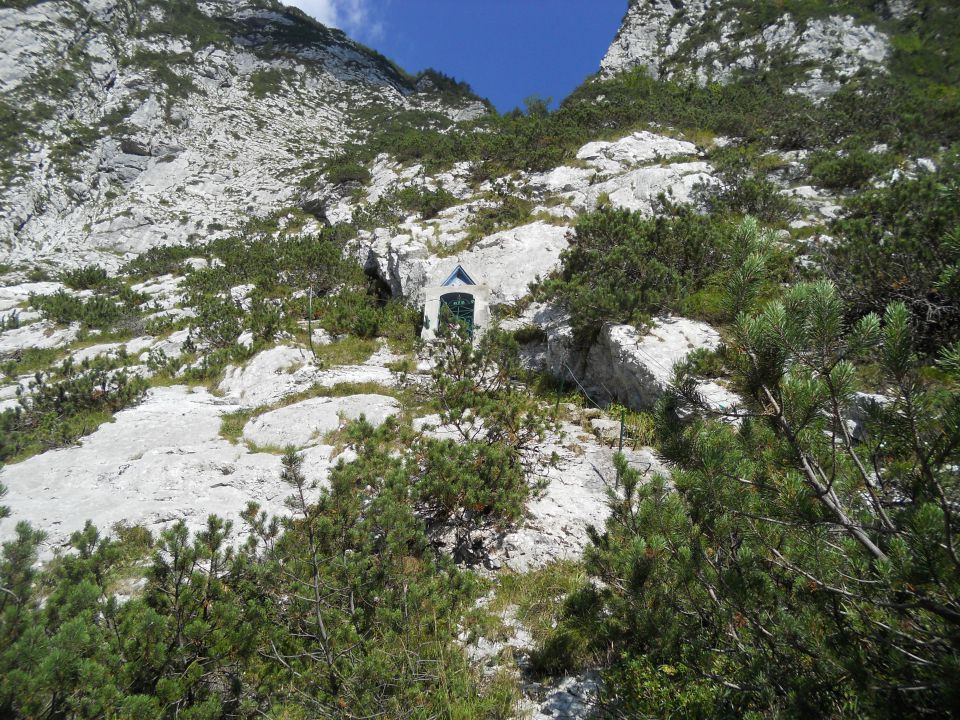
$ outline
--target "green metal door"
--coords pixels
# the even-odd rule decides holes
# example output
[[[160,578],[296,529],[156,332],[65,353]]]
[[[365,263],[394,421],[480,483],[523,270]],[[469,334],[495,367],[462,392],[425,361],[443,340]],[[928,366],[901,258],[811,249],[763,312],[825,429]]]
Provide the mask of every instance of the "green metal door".
[[[470,336],[473,334],[474,322],[475,300],[471,294],[465,293],[449,293],[441,296],[440,301],[442,315],[444,306],[448,308],[455,319],[465,325]]]

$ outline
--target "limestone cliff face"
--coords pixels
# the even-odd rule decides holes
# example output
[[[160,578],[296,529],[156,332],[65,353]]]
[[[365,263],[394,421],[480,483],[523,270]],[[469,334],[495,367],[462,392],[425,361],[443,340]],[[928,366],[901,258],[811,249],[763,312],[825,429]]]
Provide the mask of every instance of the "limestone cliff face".
[[[422,87],[380,55],[272,0],[46,0],[20,0],[0,9],[0,256],[11,265],[49,260],[58,266],[96,262],[112,266],[150,246],[214,237],[257,215],[265,215],[293,201],[302,179],[314,172],[319,161],[345,143],[361,139],[379,114],[408,110],[435,110],[455,120],[486,111],[475,99],[446,100],[432,87]]]
[[[864,2],[864,11],[856,17],[848,14],[813,14],[801,17],[773,8],[773,3],[760,3],[739,7],[727,0],[631,0],[629,8],[616,38],[602,61],[602,72],[610,74],[642,66],[654,77],[671,79],[690,78],[700,82],[727,82],[739,76],[757,73],[776,68],[778,73],[791,79],[794,90],[814,99],[821,99],[836,91],[842,83],[859,72],[882,72],[890,51],[889,36],[871,20],[902,19],[912,12],[912,5],[905,0],[881,0],[875,3]]]

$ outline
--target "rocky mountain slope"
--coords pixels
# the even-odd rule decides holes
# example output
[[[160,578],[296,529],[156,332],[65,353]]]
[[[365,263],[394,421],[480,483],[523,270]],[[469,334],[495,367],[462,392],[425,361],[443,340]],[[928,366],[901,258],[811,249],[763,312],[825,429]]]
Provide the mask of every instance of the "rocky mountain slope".
[[[700,82],[723,82],[776,69],[780,81],[786,80],[798,93],[819,100],[835,92],[842,83],[858,73],[883,73],[891,49],[889,35],[875,23],[878,17],[902,20],[918,10],[908,1],[899,0],[875,3],[838,3],[836,8],[812,3],[797,3],[778,9],[769,4],[742,4],[713,0],[632,0],[618,35],[601,63],[604,72],[613,74],[635,67],[645,67],[654,77],[674,79],[688,77]]]
[[[385,474],[369,458],[402,462],[404,492],[417,540],[404,544],[403,566],[428,567],[436,554],[473,568],[492,584],[488,593],[451,630],[485,684],[505,674],[518,694],[513,710],[540,718],[587,718],[602,683],[593,671],[539,684],[526,672],[553,616],[539,620],[529,605],[559,607],[583,574],[577,562],[616,509],[624,471],[613,459],[622,442],[626,467],[645,483],[671,471],[656,449],[652,410],[670,389],[678,363],[701,373],[684,388],[699,400],[698,413],[723,415],[731,438],[744,400],[724,358],[733,323],[723,295],[749,260],[764,297],[818,269],[850,199],[901,180],[933,178],[958,132],[949,108],[903,124],[875,98],[939,97],[904,73],[905,58],[921,66],[923,82],[942,82],[926,65],[944,48],[906,40],[921,7],[908,2],[786,3],[783,8],[731,0],[632,2],[601,70],[553,113],[498,117],[465,87],[435,72],[413,78],[376,53],[272,0],[20,0],[0,8],[0,285],[0,477],[12,515],[46,531],[36,544],[44,561],[64,551],[89,519],[106,533],[159,532],[176,524],[202,534],[212,512],[239,524],[249,501],[277,518],[291,513],[287,447],[301,453],[308,501],[339,491],[367,503]],[[458,419],[471,427],[465,438],[438,397],[445,376],[435,348],[419,343],[422,296],[460,263],[489,290],[493,313],[519,354],[504,387]],[[507,519],[484,515],[484,503],[448,493],[473,464],[460,461],[420,497],[425,466],[475,448],[515,390],[547,425],[521,452],[523,508]],[[882,394],[857,393],[838,424],[859,439]],[[463,522],[478,519],[473,544],[465,544],[452,517],[429,518],[431,505],[455,505]],[[873,80],[903,83],[911,94],[862,96]],[[4,521],[0,538],[11,540],[21,531]],[[356,468],[360,482],[333,487]]]
[[[20,3],[0,9],[0,109],[4,158],[0,183],[0,241],[7,264],[51,262],[57,268],[95,261],[111,267],[151,246],[209,239],[296,200],[300,181],[316,170],[317,162],[348,142],[360,141],[378,114],[412,111],[437,112],[438,119],[472,117],[487,108],[471,96],[445,97],[436,85],[406,75],[386,59],[291,9],[269,1],[153,2],[146,0],[69,0]]]
[[[277,329],[262,338],[252,318],[241,318],[223,348],[202,340],[208,316],[197,299],[224,301],[246,315],[260,289],[255,281],[203,296],[193,280],[232,260],[203,246],[255,220],[251,237],[307,238],[332,224],[353,233],[344,248],[388,296],[417,308],[424,290],[464,263],[491,289],[492,304],[509,329],[524,333],[527,367],[579,385],[593,399],[649,410],[669,383],[671,367],[694,350],[717,348],[721,338],[707,323],[666,315],[639,332],[629,324],[606,324],[591,347],[579,346],[564,308],[532,301],[531,286],[559,272],[577,218],[601,205],[654,219],[670,205],[704,209],[722,193],[739,190],[715,163],[739,152],[740,138],[702,137],[661,125],[571,147],[566,163],[491,177],[481,161],[398,160],[385,152],[365,161],[364,139],[377,137],[377,119],[389,114],[419,144],[420,135],[487,112],[484,103],[438,74],[412,79],[382,56],[270,0],[235,2],[133,2],[117,0],[29,3],[0,9],[4,49],[0,80],[8,154],[0,210],[4,270],[21,282],[31,267],[54,274],[91,261],[111,269],[154,246],[189,246],[152,276],[129,270],[120,275],[136,302],[134,332],[56,318],[40,301],[63,294],[79,305],[112,293],[51,282],[15,283],[0,294],[0,354],[15,359],[0,395],[4,408],[16,408],[30,393],[32,374],[18,371],[24,351],[35,349],[53,360],[40,371],[99,358],[158,385],[198,376],[220,395],[153,389],[140,409],[119,413],[116,425],[89,440],[124,447],[118,456],[76,448],[44,454],[4,470],[3,481],[24,495],[11,503],[40,524],[56,523],[53,544],[62,543],[84,518],[61,510],[61,494],[34,486],[34,477],[71,477],[66,486],[84,489],[86,514],[108,525],[121,517],[150,524],[186,517],[198,528],[209,509],[241,508],[250,493],[280,511],[276,484],[263,485],[263,468],[278,465],[257,453],[263,438],[249,437],[246,452],[209,430],[219,416],[254,411],[251,421],[307,390],[357,384],[391,388],[407,376],[392,366],[402,359],[383,347],[329,369],[307,352],[307,338]],[[634,3],[602,65],[608,75],[641,64],[665,77],[681,70],[681,59],[710,55],[689,52],[705,24],[742,37],[750,14],[734,15],[729,3]],[[804,20],[784,14],[739,47],[738,63],[772,38],[789,39],[800,67],[869,60],[880,73],[888,51],[885,35],[865,25],[848,36],[848,18],[833,15]],[[786,205],[790,225],[778,237],[802,251],[840,210],[833,192],[810,186],[808,151],[765,154],[764,192]],[[173,487],[161,481],[163,501],[115,505],[115,492],[132,478],[149,485],[185,436],[198,440]],[[144,423],[193,427],[179,441],[144,437]],[[706,382],[700,390],[720,408],[738,402],[723,386]],[[604,113],[606,85],[576,102]],[[496,133],[482,124],[462,131],[463,144]],[[841,46],[807,41],[826,26]],[[595,487],[584,516],[594,518],[604,501]],[[193,503],[196,487],[210,486],[209,502]],[[884,12],[906,18],[911,8],[899,3]],[[583,463],[570,475],[586,483],[591,474]],[[304,448],[318,444],[313,435],[294,444]],[[732,66],[714,65],[731,81]],[[850,44],[860,31],[873,39]],[[576,543],[585,542],[579,517]],[[907,162],[906,173],[927,166]]]

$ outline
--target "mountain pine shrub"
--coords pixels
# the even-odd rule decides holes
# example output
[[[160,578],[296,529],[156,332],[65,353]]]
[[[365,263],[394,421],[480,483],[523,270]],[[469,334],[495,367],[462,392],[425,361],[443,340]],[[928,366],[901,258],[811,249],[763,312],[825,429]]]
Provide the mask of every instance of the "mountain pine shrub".
[[[17,407],[0,412],[0,462],[23,458],[53,448],[67,445],[92,432],[115,413],[138,402],[146,392],[147,384],[141,377],[128,375],[124,369],[115,369],[111,360],[102,357],[76,364],[68,360],[59,367],[53,377],[38,371],[27,392],[19,394]]]
[[[836,285],[852,318],[871,312],[882,312],[890,302],[903,302],[916,320],[921,348],[929,352],[941,344],[960,338],[960,215],[960,161],[956,152],[951,152],[936,173],[921,172],[916,178],[902,178],[889,186],[867,190],[847,203],[844,215],[832,224],[830,231],[836,241],[821,248],[824,271]]]
[[[452,438],[423,437],[416,449],[423,463],[418,489],[420,500],[431,522],[455,526],[455,557],[472,562],[483,556],[483,546],[474,543],[474,531],[489,525],[507,526],[522,518],[528,498],[542,488],[537,479],[545,468],[538,466],[536,449],[550,430],[556,430],[556,421],[530,390],[516,381],[522,375],[517,342],[511,335],[493,327],[475,340],[451,317],[441,323],[444,330],[440,340],[431,346],[433,391],[439,411],[439,426],[453,434]]]
[[[577,223],[575,242],[561,257],[562,266],[558,276],[543,283],[538,292],[568,307],[577,340],[587,346],[593,342],[605,321],[646,324],[653,316],[679,308],[700,311],[711,320],[724,320],[718,293],[748,247],[752,253],[762,244],[778,277],[788,274],[788,264],[782,252],[774,252],[769,236],[750,218],[738,224],[719,218],[702,215],[682,205],[666,215],[651,219],[631,211],[606,208],[581,216]]]
[[[833,286],[822,281],[792,287],[777,301],[743,301],[725,357],[744,400],[735,425],[706,408],[686,367],[678,369],[674,395],[661,406],[662,447],[675,465],[670,485],[662,478],[644,485],[637,470],[619,458],[617,487],[606,528],[595,531],[585,559],[594,581],[569,598],[555,636],[538,652],[537,660],[546,671],[562,668],[565,650],[581,662],[601,662],[609,668],[606,700],[624,716],[745,717],[913,717],[956,714],[960,708],[957,690],[960,572],[957,539],[960,492],[955,471],[960,443],[960,347],[945,348],[937,363],[941,381],[930,382],[913,347],[914,318],[901,302],[847,325],[844,303]],[[881,364],[888,402],[867,404],[864,430],[853,439],[848,409],[859,401],[855,362],[874,357]]]
[[[178,718],[332,717],[355,718],[507,717],[516,705],[516,692],[503,682],[479,684],[455,639],[460,630],[459,621],[481,589],[477,580],[436,554],[414,512],[406,460],[387,441],[359,444],[357,461],[335,467],[329,488],[318,489],[304,478],[302,458],[291,451],[283,459],[282,476],[290,490],[288,519],[269,518],[254,504],[243,513],[243,528],[238,534],[229,523],[212,516],[204,529],[191,536],[182,522],[164,531],[155,540],[124,527],[119,540],[104,537],[89,524],[71,537],[72,550],[40,569],[34,564],[43,535],[21,522],[0,555],[0,710],[5,717],[99,718],[103,717]],[[147,583],[142,592],[121,603],[115,593],[145,571]],[[351,437],[369,436],[374,429],[361,423]]]

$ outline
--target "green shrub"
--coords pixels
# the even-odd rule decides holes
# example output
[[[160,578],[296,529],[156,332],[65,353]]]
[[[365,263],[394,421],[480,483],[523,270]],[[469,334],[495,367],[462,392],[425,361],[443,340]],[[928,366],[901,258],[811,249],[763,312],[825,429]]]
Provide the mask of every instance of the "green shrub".
[[[680,368],[656,418],[661,451],[672,464],[670,478],[646,478],[621,455],[606,528],[593,534],[585,557],[591,580],[570,597],[554,633],[533,656],[545,671],[567,671],[590,662],[606,665],[606,698],[614,715],[625,717],[923,717],[956,709],[956,649],[948,639],[956,632],[960,573],[951,549],[958,489],[952,477],[957,459],[959,345],[945,349],[938,361],[941,380],[927,380],[911,342],[911,317],[902,303],[889,306],[882,319],[873,314],[852,325],[844,322],[844,305],[828,281],[790,287],[777,301],[754,304],[739,317],[724,357],[744,400],[739,425],[722,422],[697,394],[692,369],[706,358]],[[849,437],[847,407],[859,389],[854,362],[876,358],[892,400],[869,411],[859,443]]]
[[[767,177],[762,166],[762,160],[749,151],[731,153],[721,153],[717,160],[719,185],[700,188],[698,193],[711,211],[716,214],[750,215],[767,224],[784,223],[796,217],[800,210],[796,202],[783,193],[781,187]]]
[[[14,310],[0,318],[0,334],[8,330],[16,329],[21,327],[20,313],[18,311]]]
[[[525,454],[557,425],[548,410],[542,409],[530,390],[517,384],[513,379],[521,373],[518,344],[510,335],[495,328],[489,329],[474,342],[467,331],[450,316],[440,320],[440,339],[429,347],[433,368],[434,395],[441,425],[451,431],[456,439],[423,438],[417,454],[422,457],[423,471],[418,487],[420,499],[434,521],[454,524],[456,540],[455,556],[470,563],[482,560],[484,552],[474,544],[473,531],[486,524],[508,525],[522,517],[528,497],[541,486],[532,484]]]
[[[167,35],[178,38],[186,38],[195,51],[211,44],[216,45],[229,42],[234,29],[225,18],[207,15],[190,0],[166,0],[162,2],[158,0],[148,0],[149,4],[161,14],[160,19],[154,19],[151,15],[151,20],[141,32],[143,36]]]
[[[845,151],[837,152],[821,151],[813,155],[810,160],[810,172],[815,182],[822,187],[840,190],[863,187],[872,178],[890,167],[890,162],[884,155],[871,152],[863,147],[856,147]]]
[[[408,187],[397,191],[397,204],[406,211],[415,213],[423,220],[429,220],[434,218],[443,210],[456,204],[458,200],[454,195],[441,186],[435,190],[417,187]]]
[[[112,284],[112,280],[108,274],[102,267],[93,265],[88,265],[83,267],[65,271],[60,275],[61,282],[69,288],[76,290],[97,290]]]
[[[724,247],[731,242],[733,226],[698,214],[690,209],[679,209],[674,216],[650,219],[639,213],[607,208],[580,217],[576,226],[576,241],[561,257],[562,266],[559,276],[544,283],[541,290],[549,297],[566,305],[570,311],[576,339],[589,346],[606,321],[644,323],[657,313],[668,311],[680,298],[706,286],[711,275],[716,272],[723,257]]]
[[[297,321],[307,319],[311,310],[316,325],[336,335],[352,335],[365,341],[381,336],[412,343],[415,336],[420,315],[401,303],[380,299],[382,291],[344,251],[345,227],[326,228],[319,236],[279,236],[257,232],[213,240],[204,250],[219,262],[190,273],[183,284],[187,303],[198,312],[191,322],[195,339],[215,350],[230,354],[236,341],[245,330],[252,331],[256,347],[268,343],[283,332],[298,333]],[[253,286],[242,305],[232,296],[231,289],[243,285]],[[215,362],[201,374],[205,378],[223,363]]]
[[[960,272],[960,161],[955,151],[944,158],[937,173],[923,173],[915,179],[904,178],[887,188],[869,190],[847,203],[843,216],[831,224],[830,233],[837,241],[821,249],[824,269],[837,286],[854,316],[882,310],[887,303],[904,301],[919,320],[917,328],[922,347],[927,350],[960,337],[960,283],[956,280]]]
[[[655,441],[656,426],[654,416],[649,413],[637,412],[619,404],[613,403],[606,410],[610,417],[616,419],[623,419],[624,447],[629,447],[635,450],[639,447],[653,445]]]
[[[140,280],[170,274],[181,274],[184,270],[184,261],[190,258],[197,257],[204,258],[208,256],[208,250],[200,246],[194,245],[168,245],[153,247],[142,253],[122,267],[121,273],[129,277]]]
[[[353,226],[359,229],[371,230],[381,227],[389,227],[396,226],[411,214],[415,214],[422,220],[431,220],[443,210],[454,205],[458,202],[457,198],[441,187],[436,190],[429,190],[421,187],[412,186],[392,190],[382,195],[375,203],[362,207],[355,212],[352,221]]]
[[[57,371],[57,379],[53,380],[39,372],[27,391],[20,396],[18,407],[0,413],[0,462],[10,462],[55,447],[71,444],[81,437],[92,432],[116,412],[137,402],[145,392],[148,384],[140,378],[128,376],[124,370],[113,370],[102,358],[75,365],[68,362]]]
[[[39,282],[48,281],[52,279],[49,271],[42,267],[38,266],[34,266],[28,271],[27,276],[28,281],[33,282]]]
[[[33,348],[26,348],[13,353],[11,357],[0,364],[3,373],[9,378],[14,378],[24,375],[31,375],[38,371],[47,371],[55,362],[63,357],[64,350],[56,348],[47,348],[43,349]]]
[[[459,81],[452,77],[432,68],[427,68],[416,75],[412,80],[413,84],[418,88],[427,88],[430,94],[439,95],[445,102],[454,103],[470,100],[480,100],[468,82]],[[490,109],[489,102],[483,101]]]
[[[230,523],[211,516],[205,528],[191,537],[182,521],[151,538],[122,528],[123,541],[104,538],[90,523],[71,537],[71,550],[42,568],[34,564],[43,535],[21,522],[0,555],[0,586],[7,590],[0,611],[0,713],[10,718],[33,717],[47,713],[57,717],[220,718],[268,708],[279,717],[372,717],[421,720],[438,717],[507,717],[517,696],[501,683],[479,683],[456,641],[461,619],[479,594],[479,582],[435,552],[410,500],[408,462],[392,452],[391,436],[399,430],[389,423],[380,432],[361,422],[348,432],[359,453],[356,462],[336,465],[328,486],[316,492],[304,477],[302,456],[285,455],[281,477],[290,491],[289,516],[280,523],[252,504],[242,515],[244,530],[235,537]],[[145,587],[124,603],[115,600],[119,580],[146,575]]]
[[[484,206],[478,208],[472,217],[467,229],[468,237],[467,241],[471,244],[479,240],[502,230],[510,229],[527,223],[532,220],[533,203],[529,200],[505,192],[497,194],[494,200],[496,204],[492,207]]]
[[[89,151],[100,136],[98,127],[86,125],[77,121],[73,121],[60,126],[61,139],[50,147],[50,158],[59,171],[68,178],[75,180],[79,180],[81,176],[74,163],[77,158]]]
[[[333,161],[325,167],[325,173],[327,181],[335,185],[341,185],[349,183],[357,183],[364,184],[368,183],[371,177],[370,172],[367,168],[360,164],[346,159]]]
[[[109,296],[97,295],[84,299],[61,290],[51,295],[31,295],[28,302],[40,313],[42,317],[58,324],[67,324],[78,322],[85,328],[93,328],[110,331],[119,334],[132,332],[138,329],[143,315],[141,307],[149,298],[124,286]]]
[[[269,95],[277,93],[281,91],[284,78],[284,72],[278,69],[258,69],[250,75],[251,91],[255,98],[262,99]]]
[[[245,323],[245,312],[230,296],[203,295],[193,304],[196,314],[191,322],[192,336],[201,342],[215,349],[228,348],[232,347],[243,332]]]
[[[330,343],[315,347],[315,360],[321,367],[332,367],[361,364],[368,360],[378,348],[378,343],[372,339],[349,335]]]
[[[546,332],[538,326],[534,325],[526,325],[514,331],[513,335],[518,344],[523,345],[534,343],[541,343],[546,342],[547,338]]]

